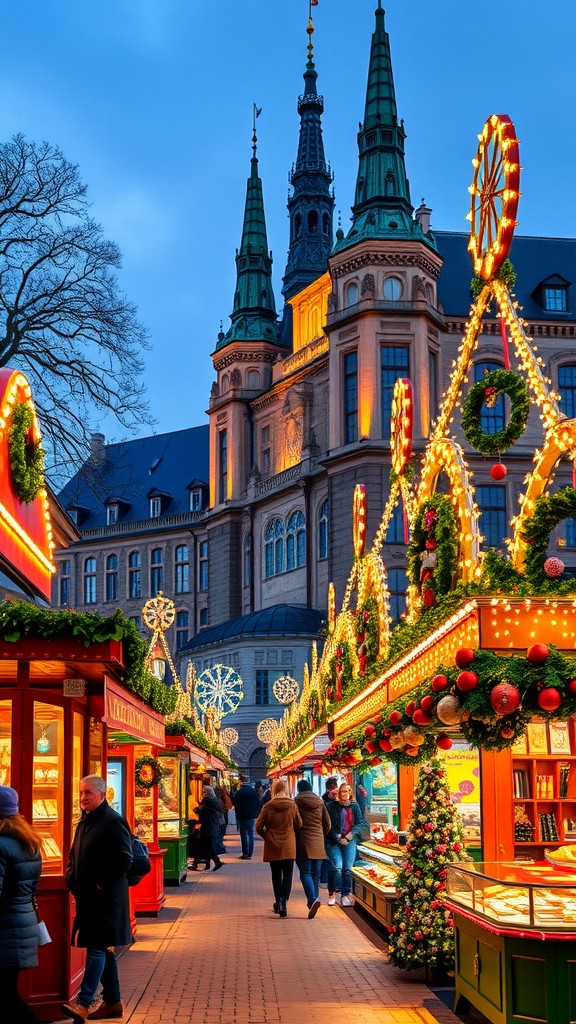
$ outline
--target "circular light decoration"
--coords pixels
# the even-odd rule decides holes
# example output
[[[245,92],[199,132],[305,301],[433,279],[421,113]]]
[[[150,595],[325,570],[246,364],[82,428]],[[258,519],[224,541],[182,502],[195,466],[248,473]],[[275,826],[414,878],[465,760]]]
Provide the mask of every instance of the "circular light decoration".
[[[364,485],[357,484],[354,491],[353,506],[353,540],[355,557],[360,558],[364,551],[366,535],[366,491]]]
[[[216,719],[220,720],[227,714],[234,713],[243,697],[243,681],[237,672],[231,667],[218,664],[202,672],[197,678],[195,690],[195,700],[201,710],[205,712],[209,709],[213,709]]]
[[[163,596],[163,592],[159,591],[156,597],[149,600],[144,606],[142,613],[145,624],[152,630],[160,630],[164,632],[173,624],[175,617],[175,605],[171,600]]]
[[[413,394],[411,382],[408,378],[398,378],[394,385],[391,409],[390,439],[392,466],[394,472],[399,478],[403,475],[408,465],[412,451],[413,423]]]
[[[270,744],[274,741],[279,731],[279,724],[277,719],[271,718],[267,718],[260,721],[256,731],[258,739],[263,743]]]
[[[272,687],[273,694],[277,701],[282,704],[290,704],[299,696],[299,685],[296,679],[286,673],[275,680]]]
[[[220,730],[219,737],[222,743],[229,747],[235,746],[238,742],[240,736],[235,728],[227,727]]]
[[[520,167],[519,162],[519,148],[513,123],[508,115],[493,114],[486,122],[480,135],[477,153],[472,161],[474,168],[473,180],[469,190],[471,194],[471,207],[467,218],[472,222],[468,248],[471,253],[475,273],[486,281],[496,273],[508,254],[515,226],[519,194]]]

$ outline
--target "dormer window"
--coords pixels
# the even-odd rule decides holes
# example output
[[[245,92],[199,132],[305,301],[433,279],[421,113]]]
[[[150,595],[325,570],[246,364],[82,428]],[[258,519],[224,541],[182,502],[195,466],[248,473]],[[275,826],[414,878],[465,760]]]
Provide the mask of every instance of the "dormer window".
[[[162,508],[161,497],[159,496],[155,496],[150,498],[150,518],[156,518],[160,517]]]
[[[109,526],[116,524],[118,520],[118,504],[109,504],[106,509],[106,525]]]
[[[567,287],[546,285],[544,288],[544,308],[548,311],[567,312]]]
[[[190,490],[190,512],[197,512],[201,511],[202,507],[202,493],[200,488]]]

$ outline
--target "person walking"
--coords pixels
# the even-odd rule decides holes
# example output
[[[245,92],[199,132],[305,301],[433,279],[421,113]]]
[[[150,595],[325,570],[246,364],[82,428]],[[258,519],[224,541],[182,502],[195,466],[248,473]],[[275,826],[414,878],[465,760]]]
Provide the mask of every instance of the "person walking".
[[[124,1017],[114,947],[126,945],[132,941],[129,919],[127,873],[132,863],[132,839],[128,824],[106,801],[106,781],[98,775],[88,775],[80,781],[80,802],[82,817],[76,828],[65,877],[66,882],[75,899],[76,909],[72,930],[71,945],[86,948],[86,966],[77,999],[62,1005],[63,1013],[77,1022]],[[102,982],[102,999],[94,1010],[90,1010]]]
[[[259,813],[260,807],[258,795],[254,787],[250,786],[246,775],[239,775],[240,785],[232,796],[238,829],[240,834],[242,851],[240,859],[251,859],[253,855],[255,823]]]
[[[280,779],[273,781],[271,799],[262,806],[255,825],[256,831],[264,840],[263,861],[270,863],[274,896],[273,912],[284,918],[287,916],[287,903],[290,896],[294,862],[296,855],[296,830],[302,826],[302,820],[295,802],[288,795],[285,782]]]
[[[221,804],[215,794],[213,787],[205,784],[203,788],[203,797],[201,803],[194,809],[200,824],[199,841],[191,870],[197,870],[199,860],[206,859],[206,871],[210,866],[210,859],[214,861],[213,872],[224,866],[218,855],[218,843],[221,847],[221,820],[223,813]]]
[[[21,970],[38,966],[38,921],[35,904],[42,863],[41,854],[42,838],[19,812],[18,793],[10,786],[0,786],[0,992],[3,1019],[11,1024],[34,1024],[40,1020],[18,993],[18,978]]]
[[[326,840],[326,845],[333,872],[329,885],[329,894],[328,905],[333,906],[336,902],[336,890],[341,889],[341,905],[345,907],[353,906],[353,901],[350,894],[352,889],[352,878],[351,869],[355,861],[357,840],[367,827],[357,802],[352,799],[352,788],[346,782],[339,787],[337,799],[326,804],[331,823],[331,828]]]
[[[320,875],[320,887],[327,887],[329,891],[335,892],[335,882],[333,878],[333,871],[326,851],[326,859],[321,862]],[[326,779],[325,788],[322,799],[327,807],[329,801],[336,800],[338,792],[338,781],[337,777],[330,777]]]
[[[314,918],[321,904],[319,897],[319,888],[321,864],[326,860],[325,837],[331,829],[331,821],[325,804],[322,799],[313,792],[311,784],[302,778],[297,784],[298,794],[295,799],[302,821],[302,826],[296,837],[296,861],[307,902],[309,919]]]
[[[234,807],[228,789],[222,785],[217,785],[212,788],[214,788],[214,792],[222,807],[224,818],[224,823],[222,829],[222,842],[226,833],[229,821],[229,811]]]

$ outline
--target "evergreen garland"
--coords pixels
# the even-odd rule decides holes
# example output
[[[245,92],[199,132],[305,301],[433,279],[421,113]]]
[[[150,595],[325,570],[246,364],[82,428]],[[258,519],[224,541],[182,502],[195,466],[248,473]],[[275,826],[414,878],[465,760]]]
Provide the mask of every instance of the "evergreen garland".
[[[159,761],[155,758],[149,755],[144,755],[136,760],[135,765],[135,778],[136,786],[142,789],[149,790],[158,785],[161,778],[164,773]]]
[[[15,493],[20,501],[24,503],[31,503],[37,496],[44,483],[44,453],[39,441],[35,442],[30,440],[35,417],[34,410],[29,402],[21,402],[14,405],[12,412],[10,425],[8,431],[8,444],[11,474]]]
[[[509,449],[518,439],[525,430],[530,406],[529,393],[524,379],[518,374],[512,371],[500,369],[487,374],[478,382],[471,387],[464,402],[462,413],[462,425],[465,436],[471,446],[486,456],[495,456]],[[495,399],[502,394],[508,394],[511,404],[510,420],[503,429],[489,434],[481,428],[481,417],[482,409],[487,397],[487,391]]]
[[[508,291],[512,291],[516,281],[516,272],[510,259],[506,258],[501,265],[491,280],[494,279],[499,280],[504,284]],[[474,275],[471,281],[470,290],[473,298],[477,299],[487,282],[478,275]]]
[[[408,575],[411,584],[421,590],[420,578],[421,568],[421,554],[425,549],[425,544],[431,535],[425,524],[426,514],[433,509],[436,514],[433,536],[437,543],[436,552],[437,563],[433,574],[434,590],[437,598],[448,593],[452,586],[453,575],[457,568],[458,545],[456,516],[451,500],[446,495],[435,494],[419,507],[414,524],[407,555],[408,561]]]
[[[525,564],[525,576],[533,586],[538,587],[544,582],[553,582],[557,590],[559,581],[550,581],[544,572],[543,566],[547,556],[547,550],[552,529],[566,518],[576,518],[576,490],[569,485],[550,495],[543,495],[535,500],[533,516],[525,520],[521,536],[527,546]]]
[[[446,772],[441,761],[433,760],[422,767],[419,772],[411,818],[408,827],[410,841],[406,849],[406,859],[397,880],[397,901],[389,936],[389,960],[396,966],[406,970],[432,968],[436,971],[446,971],[454,967],[454,947],[453,924],[450,913],[443,902],[448,864],[466,859],[461,821],[457,811],[451,801]]]

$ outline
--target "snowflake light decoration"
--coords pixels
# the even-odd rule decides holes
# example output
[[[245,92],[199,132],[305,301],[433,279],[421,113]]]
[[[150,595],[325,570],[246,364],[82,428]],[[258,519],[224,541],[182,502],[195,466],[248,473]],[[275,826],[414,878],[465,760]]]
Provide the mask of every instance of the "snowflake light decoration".
[[[273,694],[277,701],[282,704],[288,704],[294,701],[299,696],[299,685],[296,679],[286,673],[275,680],[272,687]]]
[[[218,664],[204,671],[197,677],[195,689],[195,701],[203,712],[212,709],[218,722],[226,715],[234,712],[243,698],[243,681],[239,674],[231,667]]]

